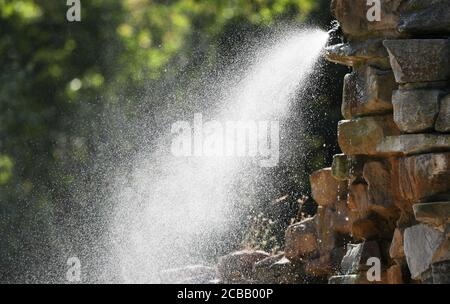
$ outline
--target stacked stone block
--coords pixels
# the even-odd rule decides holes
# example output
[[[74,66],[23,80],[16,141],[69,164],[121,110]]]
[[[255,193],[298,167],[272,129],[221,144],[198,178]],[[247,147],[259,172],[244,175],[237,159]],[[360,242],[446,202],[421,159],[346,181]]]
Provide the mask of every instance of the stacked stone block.
[[[331,171],[337,181],[347,181],[347,193],[346,205],[349,212],[350,235],[354,244],[347,244],[347,253],[342,261],[338,274],[330,278],[330,283],[367,283],[364,262],[366,256],[371,255],[380,259],[383,273],[381,282],[404,283],[415,281],[438,283],[449,282],[450,272],[449,232],[450,200],[450,83],[450,1],[381,0],[381,21],[370,22],[367,18],[366,1],[343,0],[332,0],[332,9],[344,32],[345,42],[327,47],[327,57],[330,61],[349,66],[352,70],[344,79],[342,110],[343,119],[338,126],[338,140],[343,154],[335,155]],[[312,178],[312,188],[327,188],[328,184]]]

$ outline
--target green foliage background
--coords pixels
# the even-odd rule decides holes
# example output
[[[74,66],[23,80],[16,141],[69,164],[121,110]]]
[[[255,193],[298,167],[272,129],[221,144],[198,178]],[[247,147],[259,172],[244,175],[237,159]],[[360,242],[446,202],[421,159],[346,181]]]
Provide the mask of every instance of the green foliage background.
[[[139,134],[116,135],[118,129],[126,126],[109,121],[110,114],[120,115],[122,123],[141,117],[150,117],[162,109],[189,107],[183,104],[186,87],[193,89],[201,84],[196,82],[205,69],[215,69],[230,62],[239,54],[240,46],[277,24],[289,22],[302,23],[314,23],[326,28],[331,20],[328,0],[98,0],[82,1],[82,22],[69,23],[66,19],[66,1],[31,0],[0,0],[0,281],[47,281],[63,279],[57,270],[51,270],[56,258],[64,268],[64,260],[56,252],[62,236],[80,222],[84,214],[101,214],[107,206],[95,206],[91,197],[84,200],[74,199],[73,189],[81,189],[87,193],[104,194],[100,189],[108,185],[90,183],[92,179],[102,180],[110,172],[97,164],[107,161],[116,162],[132,151],[139,149]],[[294,197],[309,191],[307,177],[310,172],[327,164],[335,150],[335,124],[339,116],[337,103],[339,83],[326,79],[321,82],[330,88],[325,96],[317,96],[313,110],[320,115],[327,112],[329,119],[320,123],[311,122],[308,137],[301,139],[309,147],[310,154],[302,168],[296,164],[274,173],[272,178],[280,180],[280,193],[289,192]],[[33,271],[33,265],[48,266],[49,272],[43,274]],[[324,71],[334,80],[339,72],[327,65]],[[60,223],[68,217],[74,217],[66,227]],[[96,235],[90,232],[89,237],[95,241]]]

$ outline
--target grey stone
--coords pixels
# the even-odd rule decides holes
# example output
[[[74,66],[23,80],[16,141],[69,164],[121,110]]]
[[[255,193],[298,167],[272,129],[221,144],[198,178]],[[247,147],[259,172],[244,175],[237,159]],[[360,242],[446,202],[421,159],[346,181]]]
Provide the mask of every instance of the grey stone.
[[[342,114],[344,118],[349,119],[353,118],[353,117],[387,113],[392,112],[392,91],[397,88],[394,76],[391,70],[382,70],[369,66],[365,66],[354,70],[352,73],[346,75],[344,79],[343,99],[342,108]]]
[[[439,114],[436,121],[435,129],[440,132],[450,132],[450,95],[448,95],[441,99],[440,103],[440,107]]]
[[[394,120],[401,131],[408,133],[418,133],[434,129],[435,122],[439,112],[439,99],[443,92],[438,90],[396,90],[393,95],[392,101],[394,108]]]
[[[450,135],[444,134],[406,134],[408,135],[389,136],[382,138],[380,143],[376,146],[376,151],[381,154],[402,155],[410,155],[422,153],[445,151],[450,151]]]
[[[433,283],[436,284],[450,284],[450,261],[446,260],[448,261],[444,261],[432,264],[432,271]]]
[[[385,40],[383,43],[388,50],[391,64],[397,83],[418,82],[426,82],[447,80],[450,75],[450,43],[448,39],[407,39],[405,40]]]
[[[347,248],[347,253],[343,258],[341,264],[341,273],[346,275],[351,274],[356,274],[369,268],[366,264],[368,259],[372,257],[376,257],[382,259],[379,246],[377,242],[373,241],[367,241],[362,243],[354,245],[355,244],[349,244]]]
[[[411,34],[423,34],[450,33],[450,2],[447,0],[405,0],[402,6],[398,28],[399,32]]]
[[[419,224],[405,229],[404,236],[404,249],[407,263],[413,279],[420,279],[422,274],[431,268],[433,256],[441,244],[444,240],[444,234],[423,224]]]

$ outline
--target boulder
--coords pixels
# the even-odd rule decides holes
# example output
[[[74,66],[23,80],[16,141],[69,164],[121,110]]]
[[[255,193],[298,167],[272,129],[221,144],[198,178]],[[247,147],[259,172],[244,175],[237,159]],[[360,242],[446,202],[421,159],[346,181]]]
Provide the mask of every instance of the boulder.
[[[321,257],[306,262],[304,271],[309,275],[315,277],[324,277],[338,272],[340,267],[340,263],[345,253],[343,246],[338,248],[335,248],[331,251],[325,254],[320,256]]]
[[[372,240],[380,237],[381,234],[379,224],[375,220],[368,218],[364,218],[356,220],[352,223],[351,233],[352,237],[356,240]]]
[[[303,270],[303,265],[300,263],[293,263],[282,254],[279,254],[274,256],[268,257],[254,264],[254,278],[257,283],[268,284],[291,284],[300,283]]]
[[[393,107],[391,102],[393,90],[397,88],[394,76],[391,70],[382,70],[369,66],[365,66],[356,69],[351,73],[346,75],[344,79],[342,110],[342,114],[345,119],[350,119],[354,117],[388,113],[392,111]]]
[[[375,67],[383,69],[390,69],[389,57],[387,51],[383,45],[383,39],[369,39],[362,41],[356,41],[328,46],[325,50],[325,56],[328,61],[344,65],[356,67],[368,64]]]
[[[446,224],[450,222],[450,202],[428,202],[430,203],[415,204],[413,207],[415,217],[417,221],[427,224],[443,231]]]
[[[420,279],[423,273],[431,269],[432,260],[434,255],[444,239],[444,234],[423,224],[419,224],[405,229],[404,236],[404,250],[408,266],[411,273],[411,277],[414,279]]]
[[[314,218],[314,224],[316,229],[318,248],[319,253],[322,255],[328,253],[337,246],[336,234],[334,230],[334,218],[335,212],[330,208],[326,208],[322,206],[319,206],[317,212],[316,216]]]
[[[247,281],[252,279],[253,271],[253,267],[255,263],[268,257],[270,257],[268,253],[262,251],[244,250],[242,251],[234,252],[225,256],[220,257],[218,263],[218,273],[220,278],[222,282],[226,283],[239,282]]]
[[[307,219],[303,221],[289,226],[286,231],[285,236],[285,256],[294,262],[301,260],[305,258],[312,258],[318,255],[319,245],[317,241],[317,233],[316,229],[315,218],[313,217]]]
[[[433,283],[436,284],[450,284],[450,261],[446,260],[448,261],[443,261],[432,265],[432,271]]]
[[[408,133],[418,133],[433,130],[439,111],[439,100],[443,92],[439,90],[396,90],[393,95],[392,101],[394,108],[394,120],[401,131]]]
[[[355,211],[359,213],[361,217],[366,217],[370,211],[369,206],[368,185],[365,183],[352,183],[349,187],[348,206],[351,211]]]
[[[450,190],[450,153],[430,153],[406,157],[399,159],[399,188],[400,194],[404,199],[414,203],[425,202],[447,197]]]
[[[411,155],[415,154],[446,151],[450,151],[450,135],[444,134],[406,134],[408,135],[390,136],[383,138],[376,148],[377,153],[384,155]]]
[[[436,122],[435,129],[440,132],[450,132],[450,95],[446,96],[440,100],[439,113]]]
[[[337,201],[342,198],[346,198],[347,192],[347,183],[342,181],[337,180],[333,177],[331,168],[326,168],[313,172],[310,177],[310,181],[312,194],[313,199],[320,205],[324,206],[328,206],[333,205]]]
[[[420,82],[427,82],[447,80],[450,75],[450,40],[446,39],[408,39],[406,40],[385,40],[383,43],[389,53],[390,61],[397,83]]]
[[[347,201],[338,201],[335,206],[335,210],[333,214],[333,225],[332,229],[336,232],[342,234],[350,234],[351,232],[352,223],[351,218],[350,211],[348,206]]]
[[[395,260],[400,260],[404,258],[405,257],[403,241],[403,229],[397,228],[396,228],[394,232],[394,233],[389,252],[390,257]]]
[[[344,33],[349,36],[358,38],[370,36],[387,36],[396,37],[400,34],[397,30],[399,19],[397,11],[402,0],[381,0],[380,7],[381,10],[380,19],[375,21],[368,18],[368,11],[370,8],[365,1],[343,0],[333,0],[331,3],[331,10],[333,14],[341,24]]]
[[[344,154],[349,155],[359,155],[380,156],[384,155],[383,151],[377,148],[383,141],[386,137],[390,136],[399,135],[400,131],[394,123],[392,115],[385,115],[383,116],[364,117],[348,120],[340,121],[338,125],[338,139],[340,147]]]
[[[402,5],[398,27],[399,32],[409,34],[446,34],[450,33],[450,2],[447,0],[433,0],[429,1],[417,0],[405,0]]]

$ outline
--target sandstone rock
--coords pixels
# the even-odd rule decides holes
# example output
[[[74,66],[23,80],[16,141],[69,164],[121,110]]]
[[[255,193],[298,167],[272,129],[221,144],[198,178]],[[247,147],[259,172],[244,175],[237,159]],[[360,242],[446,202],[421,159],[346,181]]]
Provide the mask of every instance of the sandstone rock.
[[[400,14],[400,19],[398,27],[399,32],[405,33],[418,34],[442,33],[444,34],[450,32],[450,3],[446,0],[433,0],[429,1],[417,0],[407,0],[403,2],[403,7]]]
[[[221,280],[225,283],[240,282],[248,280],[252,278],[253,271],[253,267],[255,263],[268,257],[269,255],[268,253],[261,251],[256,251],[244,250],[229,254],[225,256],[220,257],[218,263],[218,272]]]
[[[358,37],[372,35],[395,36],[399,35],[397,28],[399,20],[397,10],[401,2],[400,0],[381,0],[381,12],[380,21],[373,22],[368,19],[367,15],[369,7],[365,1],[343,0],[333,0],[331,3],[331,10],[333,14],[339,21],[345,34],[354,37]]]
[[[440,108],[438,116],[436,122],[435,129],[440,132],[450,132],[450,95],[448,95],[441,99],[440,104]]]
[[[332,175],[331,168],[326,168],[316,171],[310,175],[310,181],[313,199],[320,205],[325,206],[329,206],[333,204],[341,198],[345,198],[347,191],[347,184],[348,183],[336,180]]]
[[[292,225],[287,228],[285,235],[285,256],[289,259],[294,262],[301,260],[304,258],[317,256],[319,247],[317,240],[317,234],[315,222],[315,218],[313,217]]]
[[[350,211],[346,201],[340,201],[336,203],[335,207],[335,211],[333,214],[333,226],[332,228],[335,232],[343,234],[350,234],[351,232],[352,223],[351,218]]]
[[[433,256],[432,261],[432,263],[439,263],[445,261],[450,261],[450,236],[448,235],[445,237],[444,235],[444,240],[438,248]]]
[[[378,114],[382,114],[392,112],[392,93],[397,87],[393,73],[389,70],[381,70],[370,66],[366,66],[361,68],[356,69],[351,73],[346,75],[344,79],[343,99],[342,108],[342,114],[345,119],[350,119],[354,117]]]
[[[305,262],[305,273],[309,274],[310,276],[317,277],[329,276],[330,275],[338,272],[341,261],[345,253],[343,247],[335,248],[330,252],[324,255],[323,255],[316,259]]]
[[[437,198],[445,198],[446,193],[450,192],[450,153],[431,153],[412,156],[403,158],[399,160],[399,190],[402,197],[407,200],[414,203],[421,202],[430,201]]]
[[[363,117],[350,120],[340,121],[338,127],[338,139],[340,147],[344,154],[349,155],[383,155],[384,153],[377,148],[383,141],[386,137],[401,134],[394,122],[392,115],[384,115],[386,116]]]
[[[354,183],[349,186],[348,205],[351,211],[357,211],[362,217],[366,217],[370,211],[369,206],[368,185],[365,183]]]
[[[393,238],[391,244],[389,251],[389,254],[392,259],[402,259],[405,257],[403,241],[403,233],[402,229],[396,228],[394,232]]]
[[[254,264],[254,277],[256,282],[266,284],[293,284],[301,282],[301,277],[303,270],[303,265],[299,263],[293,263],[282,254],[279,254],[274,256],[268,257]]]
[[[419,279],[424,272],[430,269],[433,257],[436,251],[443,241],[443,233],[428,227],[426,225],[420,224],[421,225],[416,225],[406,229],[404,233],[404,249],[406,258],[412,279]]]
[[[316,216],[314,218],[314,224],[316,228],[317,242],[318,246],[318,250],[321,255],[328,253],[337,246],[336,237],[334,229],[334,211],[330,208],[326,208],[322,206],[319,206]]]
[[[432,202],[428,203],[416,204],[413,207],[415,218],[419,221],[437,228],[443,230],[445,225],[450,222],[450,202]]]
[[[445,134],[407,134],[409,135],[389,136],[382,139],[381,143],[379,143],[376,149],[377,152],[384,155],[409,155],[423,153],[450,151],[450,135]]]
[[[334,178],[341,181],[350,180],[352,181],[358,178],[362,177],[363,167],[366,157],[362,156],[348,156],[344,154],[338,154],[333,157],[332,170],[332,174]]]
[[[433,129],[439,112],[439,99],[442,94],[442,91],[436,90],[398,90],[394,92],[392,101],[394,108],[394,120],[401,131],[408,133],[417,133],[427,131]]]
[[[351,274],[355,274],[369,270],[370,265],[367,265],[367,260],[373,257],[379,258],[381,262],[383,260],[381,255],[380,250],[378,243],[374,241],[365,242],[358,244],[348,244],[347,252],[343,258],[341,264],[341,273],[347,275]]]
[[[352,225],[351,233],[354,239],[359,240],[369,240],[377,238],[381,234],[378,226],[376,221],[373,220],[368,218],[362,218],[364,219],[359,219],[353,222]]]
[[[385,40],[384,44],[389,53],[391,65],[397,82],[401,83],[414,82],[424,82],[439,81],[448,79],[450,75],[450,61],[449,57],[450,51],[450,40],[446,39],[408,39],[406,40]]]
[[[398,214],[394,203],[396,196],[394,193],[395,190],[393,184],[390,164],[386,161],[376,161],[372,160],[365,163],[363,171],[363,175],[368,184],[367,190],[368,192],[369,206],[370,210],[374,211],[384,217],[389,218],[394,217]]]
[[[204,284],[208,283],[213,280],[217,277],[216,269],[212,267],[201,265],[192,265],[190,266],[165,270],[160,273],[160,282],[163,284]]]
[[[403,278],[402,270],[400,265],[392,265],[387,271],[387,283],[390,284],[402,284],[404,283]]]
[[[383,41],[380,39],[370,39],[360,42],[355,41],[347,43],[333,45],[326,48],[325,53],[325,57],[332,62],[344,65],[357,67],[362,65],[369,64],[375,67],[385,69],[390,69],[389,58],[387,51],[383,45]]]

